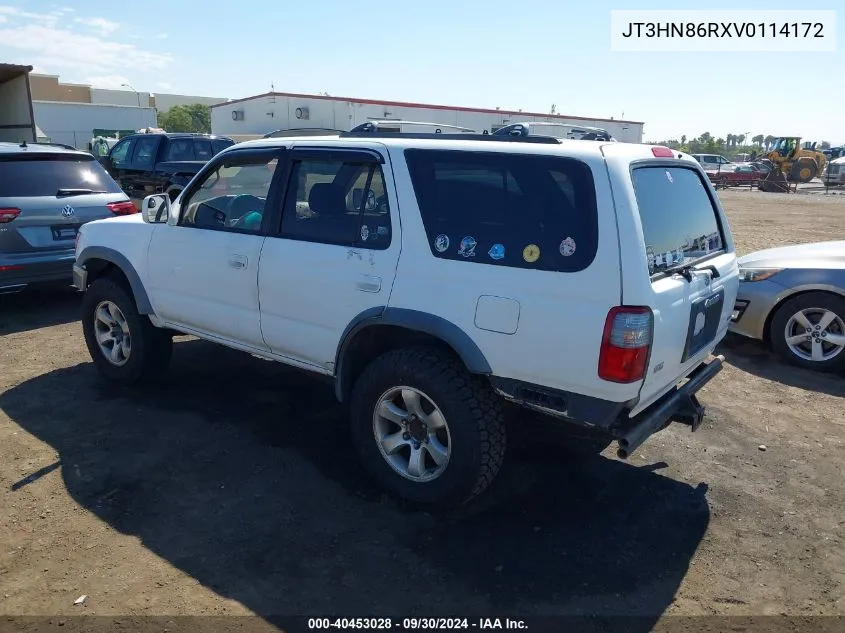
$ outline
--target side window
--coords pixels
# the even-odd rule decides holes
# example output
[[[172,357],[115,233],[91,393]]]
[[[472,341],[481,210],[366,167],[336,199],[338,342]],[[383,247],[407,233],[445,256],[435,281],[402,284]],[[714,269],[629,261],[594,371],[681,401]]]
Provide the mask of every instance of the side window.
[[[381,166],[375,163],[347,162],[332,160],[305,159],[294,162],[283,211],[281,234],[285,238],[346,246],[358,246],[378,250],[388,249],[391,239],[390,208]]]
[[[213,151],[215,155],[220,152],[224,149],[234,144],[231,140],[220,139],[212,141],[212,145]]]
[[[114,146],[110,155],[114,167],[119,168],[127,168],[131,154],[135,143],[135,139],[125,139]]]
[[[139,169],[143,170],[152,169],[154,165],[155,154],[158,147],[159,139],[156,137],[142,137],[137,140],[131,163],[133,169]]]
[[[169,145],[165,160],[170,161],[187,161],[194,160],[193,148],[191,139],[177,139],[169,140]]]
[[[405,154],[432,254],[441,259],[564,272],[576,272],[589,266],[595,256],[598,243],[598,222],[595,187],[591,170],[584,162],[569,158],[498,153],[428,150],[406,150]]]
[[[194,154],[196,160],[200,160],[207,161],[211,159],[213,155],[211,143],[206,140],[194,140],[193,143]]]
[[[182,203],[183,212],[180,218],[180,225],[200,228],[257,233],[261,232],[267,198],[277,165],[278,159],[255,155],[243,157],[231,156],[203,178],[201,182]]]

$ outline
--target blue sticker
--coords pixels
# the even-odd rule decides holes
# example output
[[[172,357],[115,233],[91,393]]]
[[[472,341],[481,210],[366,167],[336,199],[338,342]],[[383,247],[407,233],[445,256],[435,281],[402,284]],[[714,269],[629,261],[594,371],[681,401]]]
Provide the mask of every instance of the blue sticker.
[[[492,246],[488,253],[491,259],[496,260],[502,260],[505,256],[505,247],[501,244],[496,243]]]
[[[379,225],[377,228],[377,234],[383,236],[388,234],[388,227],[383,225]]]
[[[462,239],[458,253],[460,255],[466,258],[475,257],[475,249],[477,245],[477,241],[471,236],[467,236]]]
[[[444,234],[440,234],[435,238],[434,243],[435,250],[441,253],[445,252],[449,248],[450,242],[449,237]]]

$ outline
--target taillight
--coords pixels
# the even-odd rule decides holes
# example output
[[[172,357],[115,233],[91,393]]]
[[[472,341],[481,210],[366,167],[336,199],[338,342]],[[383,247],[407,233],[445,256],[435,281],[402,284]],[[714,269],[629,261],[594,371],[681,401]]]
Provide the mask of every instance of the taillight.
[[[7,223],[12,221],[17,218],[21,211],[19,208],[0,208],[0,223]]]
[[[599,358],[598,373],[600,378],[617,383],[629,383],[642,379],[646,369],[652,338],[653,314],[649,307],[633,307],[617,306],[610,310],[606,319]]]
[[[115,215],[129,215],[138,212],[133,202],[129,201],[122,202],[108,203],[107,206]]]
[[[672,158],[674,155],[673,151],[670,148],[662,146],[652,146],[652,152],[655,157],[663,157]]]

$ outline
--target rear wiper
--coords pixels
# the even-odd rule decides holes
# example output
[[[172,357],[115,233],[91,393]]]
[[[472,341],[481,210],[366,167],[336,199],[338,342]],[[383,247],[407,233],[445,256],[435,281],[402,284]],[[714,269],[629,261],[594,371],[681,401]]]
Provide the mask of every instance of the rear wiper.
[[[62,196],[72,196],[92,194],[97,194],[108,193],[107,191],[101,190],[96,190],[84,188],[58,188],[56,195],[57,197]]]
[[[716,267],[712,265],[698,267],[688,264],[668,269],[664,271],[667,275],[676,274],[680,275],[685,278],[688,282],[692,282],[694,277],[694,273],[708,270],[712,272],[712,278],[716,278],[720,277],[720,273]]]

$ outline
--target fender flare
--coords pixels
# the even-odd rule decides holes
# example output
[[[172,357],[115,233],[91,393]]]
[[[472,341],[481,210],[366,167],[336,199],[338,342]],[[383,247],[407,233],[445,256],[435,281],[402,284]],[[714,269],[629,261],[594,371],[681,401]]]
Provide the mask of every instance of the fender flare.
[[[339,402],[343,402],[350,378],[348,374],[347,352],[351,343],[360,332],[370,327],[387,326],[395,326],[430,335],[444,342],[456,352],[470,372],[483,375],[492,375],[492,370],[490,364],[476,343],[462,328],[442,317],[428,313],[409,309],[379,306],[368,309],[360,313],[348,324],[341,337],[336,356],[335,369],[335,394]]]
[[[119,268],[129,282],[138,310],[139,314],[153,314],[153,308],[139,275],[126,256],[111,248],[100,246],[88,246],[83,249],[76,259],[76,263],[84,267],[86,262],[93,259],[97,259],[109,262]]]

